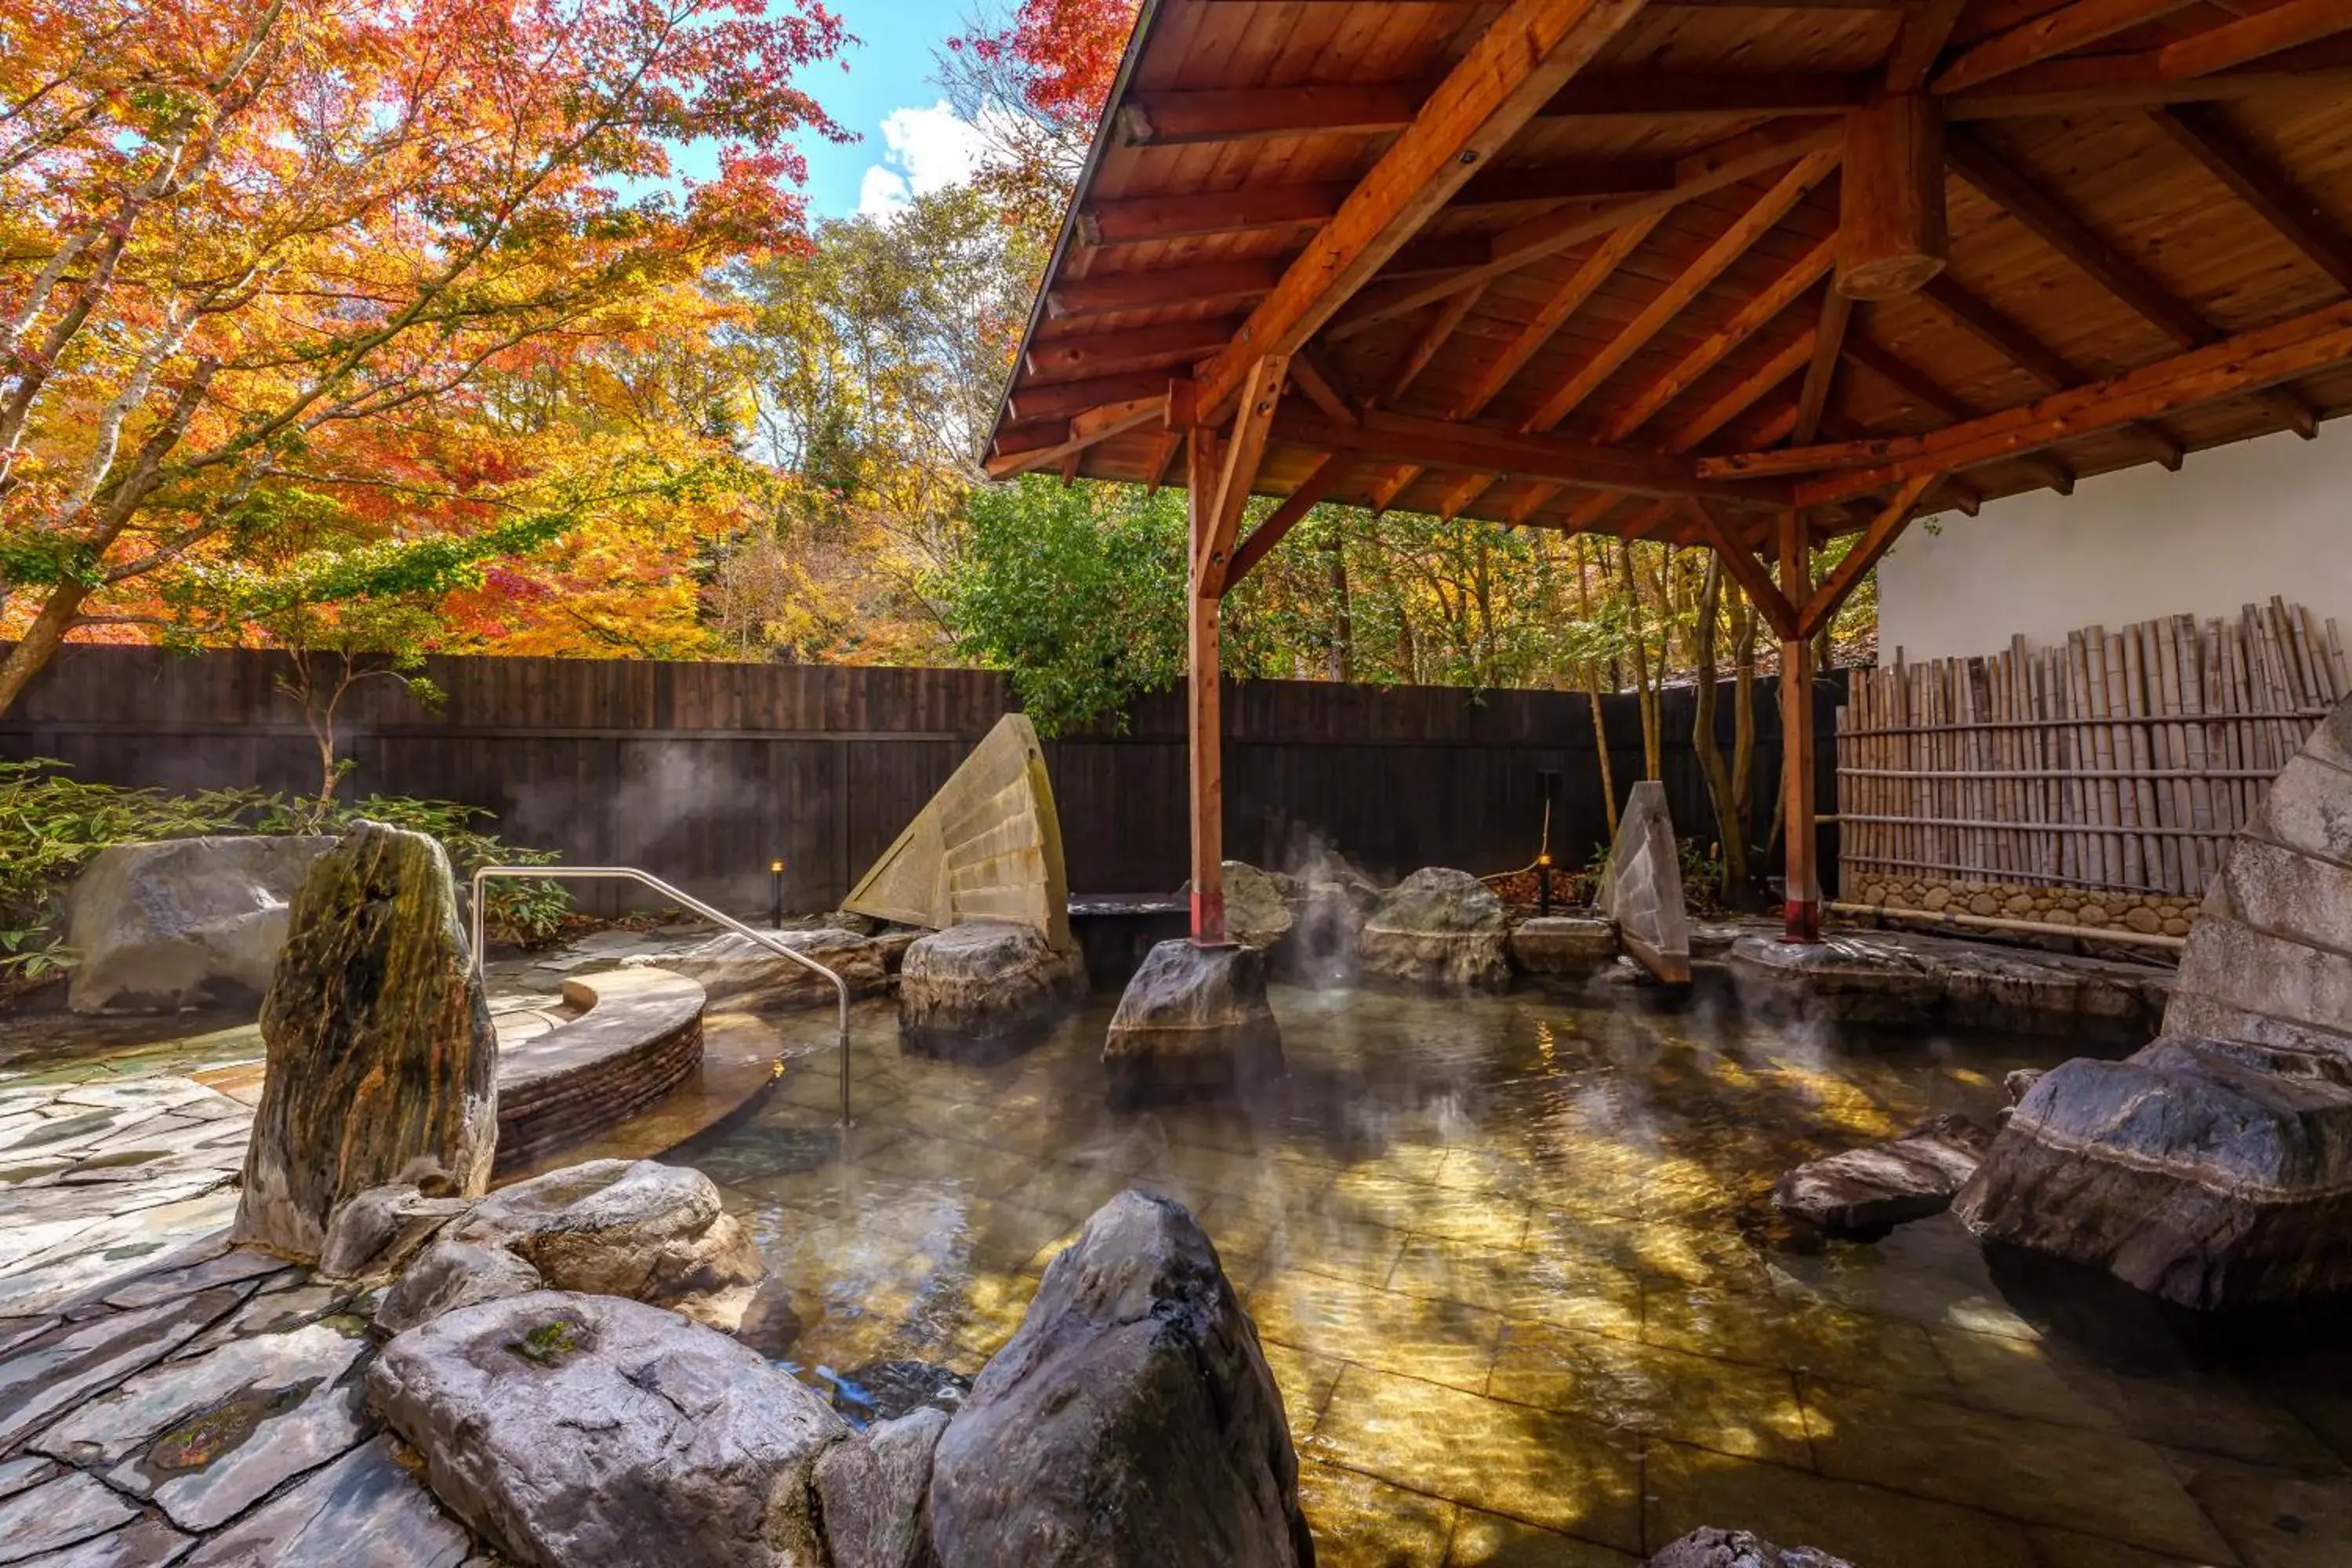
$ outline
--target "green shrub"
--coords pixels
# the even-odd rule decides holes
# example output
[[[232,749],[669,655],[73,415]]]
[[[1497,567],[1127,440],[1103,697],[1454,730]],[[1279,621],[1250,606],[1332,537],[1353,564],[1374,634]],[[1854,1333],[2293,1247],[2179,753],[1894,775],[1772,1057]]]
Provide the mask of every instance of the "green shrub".
[[[488,811],[454,803],[378,795],[350,805],[292,798],[251,788],[179,793],[85,783],[67,776],[67,764],[49,759],[0,763],[0,976],[31,981],[69,966],[73,959],[58,927],[61,895],[97,853],[115,845],[208,835],[341,831],[363,817],[427,833],[443,843],[461,880],[486,864],[549,864],[561,858],[553,851],[513,847],[472,825]],[[542,945],[554,938],[570,900],[559,883],[541,881],[492,883],[486,895],[485,924],[498,938],[525,945]]]

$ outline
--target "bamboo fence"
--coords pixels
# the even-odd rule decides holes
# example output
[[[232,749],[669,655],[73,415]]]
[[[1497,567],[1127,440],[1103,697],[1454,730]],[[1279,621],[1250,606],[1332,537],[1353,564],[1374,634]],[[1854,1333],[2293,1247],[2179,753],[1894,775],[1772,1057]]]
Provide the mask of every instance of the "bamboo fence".
[[[2233,622],[2179,616],[2109,631],[2096,626],[2068,635],[2064,646],[2031,649],[2021,636],[1992,658],[1948,658],[1853,672],[1836,732],[1842,860],[1846,874],[1971,883],[2037,885],[2201,896],[2229,846],[2316,724],[2352,691],[2352,676],[2337,626],[2274,597],[2265,608],[2248,605]]]

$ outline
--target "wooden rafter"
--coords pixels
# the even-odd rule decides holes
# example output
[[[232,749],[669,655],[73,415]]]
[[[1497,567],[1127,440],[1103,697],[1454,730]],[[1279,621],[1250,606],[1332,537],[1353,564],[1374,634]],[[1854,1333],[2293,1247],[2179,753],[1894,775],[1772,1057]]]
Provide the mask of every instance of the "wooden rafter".
[[[1702,538],[1710,545],[1769,626],[1785,641],[1799,637],[1800,611],[1748,544],[1740,519],[1704,501],[1691,501],[1687,512]]]
[[[1241,519],[1267,447],[1288,374],[1287,355],[1267,355],[1254,363],[1244,381],[1240,405],[1230,439],[1223,443],[1214,500],[1208,516],[1208,533],[1196,566],[1195,580],[1209,597],[1222,596]]]
[[[1873,342],[1865,332],[1849,331],[1844,352],[1846,358],[1864,370],[1879,377],[1934,416],[1951,424],[1975,417],[1978,412],[1895,354]],[[2047,452],[2025,455],[2016,459],[2035,469],[2044,485],[2062,495],[2072,495],[2077,478],[2074,471]],[[1841,440],[1864,438],[1835,433],[1832,438]]]
[[[1700,459],[1698,472],[1711,478],[1841,469],[1799,490],[1799,505],[1846,499],[1927,472],[1960,468],[2229,397],[2352,361],[2352,301],[2345,301],[2109,378],[1929,434]]]
[[[1765,289],[1741,304],[1723,325],[1707,334],[1672,367],[1646,385],[1606,426],[1601,438],[1612,443],[1624,440],[1735,350],[1767,325],[1829,272],[1836,254],[1837,239],[1834,235],[1820,242]]]
[[[1345,474],[1349,464],[1337,455],[1325,455],[1294,490],[1234,549],[1222,584],[1226,592],[1238,584],[1308,512],[1328,496]]]
[[[1213,318],[1114,332],[1047,340],[1032,344],[1024,360],[1030,377],[1039,381],[1084,381],[1135,372],[1154,366],[1187,363],[1227,342],[1240,323],[1238,318]]]
[[[1883,81],[1883,90],[1890,96],[1916,93],[1925,87],[1969,0],[1927,0],[1906,12],[1895,46],[1889,52]]]
[[[2155,50],[2157,75],[2165,79],[2190,79],[2220,71],[2352,29],[2352,14],[2340,0],[2286,0],[2281,4],[2218,26]]]
[[[1402,403],[1419,376],[1450,340],[1483,294],[1483,288],[1473,288],[1453,295],[1436,306],[1430,320],[1391,376],[1382,401],[1391,406]]]
[[[1498,275],[1528,267],[1618,228],[1763,174],[1843,142],[1839,127],[1798,122],[1746,134],[1678,162],[1676,185],[1670,191],[1614,204],[1598,212],[1548,215],[1510,227],[1484,243],[1484,260],[1387,290],[1333,324],[1328,336],[1346,337]]]
[[[1269,293],[1280,279],[1280,267],[1269,260],[1254,260],[1207,263],[1173,268],[1111,273],[1055,283],[1046,295],[1047,312],[1055,320],[1064,320],[1166,308],[1175,304],[1233,304]]]
[[[1797,635],[1809,638],[1817,635],[1836,615],[1857,584],[1897,539],[1927,492],[1937,487],[1944,476],[1929,473],[1906,479],[1864,531],[1862,535],[1847,554],[1811,594],[1799,616]]]
[[[1291,357],[1290,367],[1294,384],[1325,416],[1343,424],[1353,424],[1357,417],[1357,413],[1310,351],[1301,350]]]
[[[1676,429],[1667,442],[1669,450],[1686,451],[1696,447],[1804,367],[1812,357],[1816,333],[1809,329],[1782,347],[1768,361],[1695,413]]]
[[[1801,392],[1791,438],[1798,445],[1807,444],[1817,435],[1842,354],[1854,301],[1834,287],[1826,291],[1814,339],[1813,351]]]
[[[1949,95],[2083,47],[2186,7],[2196,0],[2077,0],[2021,23],[1968,49],[1934,79],[1934,90]]]
[[[1693,460],[1685,457],[1603,447],[1553,435],[1530,435],[1497,425],[1444,421],[1374,409],[1356,427],[1338,426],[1318,416],[1286,407],[1275,421],[1275,437],[1287,446],[1413,464],[1421,468],[1461,469],[1658,496],[1708,494],[1738,507],[1786,505],[1786,487],[1702,480],[1695,476]]]
[[[2088,378],[2083,371],[1999,310],[1945,275],[1930,281],[1921,291],[1921,297],[2053,391],[2080,384]],[[2132,436],[2147,447],[2157,459],[2170,468],[2179,468],[2183,457],[2179,441],[2153,425],[2134,427]],[[2072,478],[2057,489],[2071,494]]]
[[[1163,420],[1168,404],[1164,392],[1157,395],[1135,399],[1086,411],[1070,421],[1068,437],[1059,443],[1028,451],[992,456],[984,466],[991,478],[1002,479],[1072,458],[1096,444]]]
[[[2352,290],[2352,238],[2335,216],[2294,184],[2263,151],[2235,129],[2221,111],[2207,105],[2156,108],[2149,115],[2158,127],[2294,246],[2307,261],[2348,290]]]
[[[1482,365],[1471,387],[1450,412],[1454,418],[1475,418],[1482,413],[1528,363],[1607,279],[1615,274],[1652,232],[1664,215],[1653,213],[1614,230],[1548,296],[1521,330]]]
[[[1766,194],[1746,210],[1688,267],[1663,289],[1607,344],[1577,365],[1544,399],[1524,425],[1529,430],[1551,430],[1677,316],[1780,221],[1836,166],[1837,153],[1823,150],[1799,160]]]
[[[1640,12],[1643,0],[1516,0],[1488,26],[1433,93],[1418,104],[1413,118],[1253,313],[1232,345],[1203,363],[1198,374],[1205,415],[1213,418],[1238,392],[1253,357],[1268,353],[1288,354],[1305,344],[1464,185],[1478,167],[1500,153],[1543,104]]]
[[[1967,135],[1956,132],[1948,137],[1946,154],[1949,167],[2059,253],[2184,349],[2212,342],[2221,334],[2203,315],[2039,185],[2011,160]],[[2262,388],[2258,397],[2279,423],[2309,437],[2315,436],[2315,417],[2291,392],[2283,388]],[[2179,443],[2168,439],[2168,466],[2178,467],[2181,459]]]

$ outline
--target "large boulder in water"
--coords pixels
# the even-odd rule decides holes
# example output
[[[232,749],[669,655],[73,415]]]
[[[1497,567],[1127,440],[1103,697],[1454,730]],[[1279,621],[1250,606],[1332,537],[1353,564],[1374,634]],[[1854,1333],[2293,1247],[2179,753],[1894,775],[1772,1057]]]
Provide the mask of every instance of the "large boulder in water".
[[[1222,1568],[1311,1568],[1315,1551],[1296,1498],[1297,1463],[1281,1401],[1247,1313],[1242,1309],[1206,1236],[1178,1203],[1131,1190],[1108,1203],[1047,1269],[1019,1331],[987,1365],[935,1450],[929,1501],[933,1543],[949,1568],[1139,1568],[1148,1564],[1218,1564]]]
[[[1281,1073],[1282,1057],[1279,1028],[1266,998],[1265,959],[1258,949],[1237,943],[1202,947],[1184,938],[1156,943],[1129,984],[1107,1031],[1103,1059],[1113,1100],[1125,1103],[1218,1092]]]
[[[2024,1094],[1987,1158],[1955,1203],[1955,1212],[1978,1236],[2107,1269],[2132,1285],[2188,1307],[2271,1305],[2352,1292],[2352,703],[2346,703],[2315,731],[2235,840],[2187,945],[2158,1040],[2120,1064],[2077,1058],[2048,1072]]]
[[[172,1012],[188,1008],[256,1004],[266,993],[287,935],[289,906],[315,859],[336,841],[322,836],[208,837],[118,846],[101,851],[77,878],[65,901],[66,941],[79,956],[67,989],[70,1009],[82,1014]]]
[[[2074,1059],[2044,1074],[2024,1093],[1988,1157],[1954,1204],[1956,1215],[1979,1236],[2108,1269],[2131,1285],[2192,1309],[2276,1304],[2352,1292],[2352,1063],[2324,1054],[2169,1035],[2122,1062]]]
[[[546,1291],[464,1308],[392,1339],[366,1373],[372,1404],[396,1433],[423,1455],[430,1488],[445,1505],[511,1559],[549,1568],[775,1568],[827,1563],[815,1501],[818,1461],[850,1431],[820,1396],[748,1347],[670,1312],[626,1300]]]
[[[342,1201],[377,1186],[407,1183],[429,1197],[477,1195],[486,1189],[495,1150],[496,1039],[480,978],[470,968],[446,855],[429,836],[363,822],[317,859],[293,903],[288,941],[261,1011],[268,1071],[245,1167],[236,1237],[308,1261],[320,1256],[330,1215]]]
[[[1084,996],[1086,979],[1083,954],[1075,948],[1058,950],[1034,927],[1008,920],[968,921],[918,939],[908,948],[900,967],[898,1006],[903,1045],[921,1054],[977,1061],[999,1058],[1034,1043],[1059,1017]]]
[[[1382,897],[1362,929],[1359,940],[1360,963],[1364,973],[1413,985],[1444,989],[1494,989],[1507,986],[1510,979],[1508,913],[1498,897],[1476,878],[1459,870],[1429,867],[1415,872]]]
[[[766,1271],[761,1255],[742,1224],[723,1210],[716,1185],[698,1171],[651,1162],[609,1159],[565,1168],[502,1188],[450,1222],[394,1285],[379,1313],[380,1323],[397,1331],[458,1306],[540,1288],[625,1297],[666,1308],[727,1331],[738,1327]]]

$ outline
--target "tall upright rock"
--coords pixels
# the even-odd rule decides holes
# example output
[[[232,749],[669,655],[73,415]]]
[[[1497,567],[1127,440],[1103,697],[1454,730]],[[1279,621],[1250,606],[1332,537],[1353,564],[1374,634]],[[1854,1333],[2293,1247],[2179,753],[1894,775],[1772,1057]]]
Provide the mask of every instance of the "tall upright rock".
[[[264,1003],[261,1026],[267,1051],[267,1076],[247,1161],[236,1236],[301,1259],[317,1258],[336,1205],[373,1187],[408,1183],[428,1196],[476,1196],[486,1191],[494,1153],[496,1040],[483,987],[470,968],[447,859],[438,842],[422,834],[362,822],[317,860],[292,904],[289,938]]]
[[[1629,795],[1595,900],[1600,911],[1617,923],[1622,946],[1660,981],[1685,985],[1693,979],[1687,910],[1680,875],[1679,853],[1664,785],[1656,780],[1636,782]]]
[[[2352,701],[2315,731],[2236,839],[2189,940],[2159,1039],[2123,1062],[2072,1059],[2035,1081],[1953,1208],[1976,1235],[2102,1268],[2140,1289],[2196,1309],[2258,1305],[2352,1294]]]

